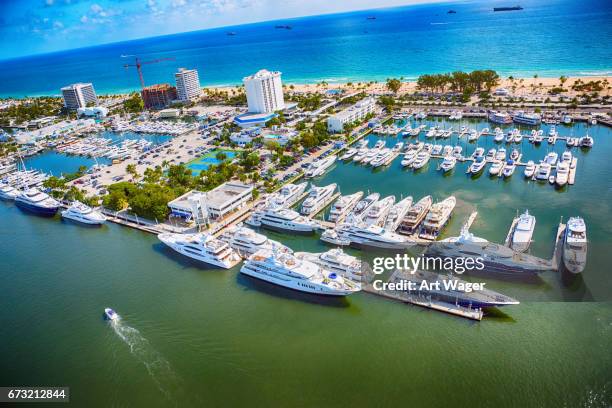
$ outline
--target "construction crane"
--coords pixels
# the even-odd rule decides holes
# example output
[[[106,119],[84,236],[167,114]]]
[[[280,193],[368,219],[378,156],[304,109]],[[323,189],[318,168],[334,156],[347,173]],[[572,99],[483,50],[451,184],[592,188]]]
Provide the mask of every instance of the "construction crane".
[[[139,77],[141,88],[144,89],[145,87],[144,79],[142,71],[142,65],[158,63],[163,61],[174,60],[172,57],[168,58],[163,58],[147,61],[141,62],[138,56],[130,55],[122,55],[122,57],[135,57],[135,64],[123,64],[126,69],[130,67],[136,67]]]

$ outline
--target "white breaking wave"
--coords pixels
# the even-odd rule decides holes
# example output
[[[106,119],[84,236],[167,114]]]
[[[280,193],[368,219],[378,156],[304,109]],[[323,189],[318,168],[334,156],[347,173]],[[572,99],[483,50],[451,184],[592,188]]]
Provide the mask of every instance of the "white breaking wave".
[[[133,356],[142,363],[144,364],[149,374],[160,390],[168,400],[176,405],[176,400],[173,395],[181,388],[181,380],[172,368],[169,362],[158,352],[153,348],[149,342],[138,330],[123,323],[122,319],[109,322],[115,332],[128,346]]]
[[[607,76],[612,75],[612,71],[608,70],[603,70],[601,71],[583,71],[579,72],[579,75],[582,76]]]

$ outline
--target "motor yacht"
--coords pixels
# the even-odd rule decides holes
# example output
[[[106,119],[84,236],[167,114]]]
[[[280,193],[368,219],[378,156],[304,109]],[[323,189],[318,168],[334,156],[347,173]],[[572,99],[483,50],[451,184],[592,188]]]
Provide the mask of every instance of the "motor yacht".
[[[440,155],[442,151],[443,146],[441,145],[434,145],[434,146],[431,153],[433,155]]]
[[[501,143],[504,139],[504,135],[503,131],[499,128],[497,128],[495,129],[494,142],[499,143]]]
[[[518,111],[513,117],[513,121],[517,123],[532,126],[538,126],[541,122],[541,117],[538,113],[533,113],[529,114],[522,111]]]
[[[504,161],[506,158],[506,149],[502,147],[503,148],[499,148],[495,156],[495,159],[500,161]]]
[[[431,240],[435,240],[450,218],[456,204],[456,200],[454,196],[450,196],[444,200],[435,204],[433,204],[423,222],[418,237]]]
[[[340,219],[347,215],[357,204],[364,194],[361,190],[359,192],[349,195],[342,196],[337,199],[332,206],[328,218],[330,222],[336,222]]]
[[[504,166],[504,162],[500,160],[495,160],[497,161],[492,162],[491,166],[489,169],[489,173],[491,176],[495,176],[499,175],[501,171]]]
[[[341,246],[346,246],[350,245],[350,240],[347,238],[341,237],[335,229],[326,229],[321,235],[320,239],[324,242],[334,245]]]
[[[563,161],[558,164],[556,168],[556,172],[555,181],[558,186],[561,187],[565,186],[568,182],[570,166],[569,162]]]
[[[516,163],[512,160],[508,160],[504,166],[502,170],[502,177],[507,178],[511,177],[514,173],[516,168]]]
[[[527,162],[527,163],[524,170],[524,176],[527,178],[532,178],[534,175],[536,170],[536,166],[534,162],[531,160]]]
[[[571,165],[573,160],[573,156],[571,152],[569,150],[562,153],[561,160],[563,162],[565,162]]]
[[[536,172],[536,179],[539,180],[548,180],[551,170],[551,166],[549,163],[543,162],[541,162]]]
[[[424,197],[412,206],[408,211],[404,218],[401,222],[399,228],[399,232],[403,234],[410,235],[415,233],[418,229],[421,223],[429,211],[431,207],[433,202],[432,197],[428,195]]]
[[[9,184],[0,184],[0,199],[9,200],[14,200],[20,192]]]
[[[586,225],[583,219],[579,217],[571,217],[568,221],[566,227],[563,248],[563,262],[567,270],[575,274],[580,273],[584,270],[587,260],[587,238]]]
[[[408,196],[392,206],[383,224],[383,228],[388,231],[395,231],[411,207],[413,200],[412,196]]]
[[[510,159],[516,161],[518,160],[521,154],[520,153],[517,149],[513,149],[510,155]]]
[[[471,157],[474,159],[480,156],[483,156],[485,151],[486,150],[482,147],[477,147],[472,154]]]
[[[358,151],[356,148],[349,148],[340,158],[340,160],[347,160],[352,158]]]
[[[487,161],[493,161],[495,158],[497,150],[494,148],[490,148],[492,149],[489,149],[485,157]]]
[[[298,258],[292,254],[285,252],[281,252],[262,249],[249,257],[239,271],[244,274],[273,284],[303,292],[314,294],[330,296],[346,296],[360,291],[360,286],[351,280],[343,278],[336,273],[324,269],[312,262]]]
[[[345,222],[336,229],[339,236],[350,241],[350,245],[359,248],[389,249],[396,250],[406,249],[413,246],[414,242],[404,237],[393,232],[387,231],[383,228],[377,225],[373,225],[367,226],[362,223],[347,223]]]
[[[314,263],[326,270],[337,273],[343,277],[356,282],[362,282],[362,262],[357,257],[349,255],[339,248],[335,248],[326,252],[320,253],[298,252],[295,253],[296,258]]]
[[[440,165],[439,168],[440,169],[445,173],[450,171],[455,167],[457,160],[457,158],[453,156],[446,156]]]
[[[273,205],[277,208],[287,208],[291,206],[297,202],[306,190],[308,186],[308,182],[304,182],[299,184],[292,184],[292,183],[284,185],[279,191],[270,195],[267,200],[268,204]]]
[[[365,215],[370,207],[377,202],[380,197],[380,193],[372,193],[367,196],[363,199],[358,202],[347,218],[350,218],[355,221],[361,220]]]
[[[549,152],[546,156],[544,160],[544,161],[552,166],[556,165],[558,158],[558,154],[555,152]]]
[[[413,163],[412,164],[412,168],[415,169],[420,169],[426,166],[429,161],[430,157],[430,153],[429,153],[425,151],[420,151],[417,155]]]
[[[61,212],[61,216],[67,219],[85,224],[94,225],[100,225],[106,222],[106,218],[101,212],[97,211],[86,205],[78,201],[74,201],[71,206],[67,209]]]
[[[473,129],[471,129],[468,136],[468,142],[474,142],[478,139],[480,135],[477,130]]]
[[[378,153],[371,161],[370,164],[373,167],[379,167],[385,164],[386,164],[393,154],[393,153],[392,149],[388,148],[382,148]]]
[[[173,250],[181,254],[204,263],[226,269],[231,268],[240,262],[241,258],[238,253],[231,248],[228,244],[207,234],[202,233],[190,234],[164,233],[158,234],[158,239]]]
[[[579,139],[579,143],[580,147],[589,148],[593,147],[594,143],[594,139],[588,135],[584,136]]]
[[[305,172],[304,177],[308,178],[312,178],[320,176],[326,172],[335,162],[338,157],[334,155],[330,155],[322,159],[317,160],[311,163]]]
[[[462,154],[462,147],[458,145],[453,148],[452,155],[456,157],[458,159],[462,159],[461,152]]]
[[[313,233],[320,226],[314,221],[301,215],[295,211],[287,208],[268,208],[262,211],[255,211],[250,218],[244,222],[251,226],[262,227],[283,232]]]
[[[35,188],[32,188],[19,193],[15,198],[15,202],[18,207],[24,210],[45,216],[54,216],[57,212],[60,206],[59,202],[48,195]]]
[[[419,153],[415,150],[409,150],[409,151],[405,153],[402,160],[400,164],[404,167],[408,167],[412,165],[412,164],[415,160],[418,154]]]
[[[310,191],[307,197],[302,204],[301,209],[301,215],[312,215],[316,214],[322,210],[328,203],[331,197],[333,196],[337,186],[336,182],[331,184],[323,187],[312,186]]]
[[[478,156],[470,165],[468,168],[467,172],[474,175],[479,174],[483,170],[487,163],[484,157],[482,156]]]
[[[512,249],[518,252],[525,252],[530,246],[537,219],[526,210],[523,214],[520,215],[512,233],[510,245]]]
[[[512,123],[512,116],[505,112],[501,112],[491,111],[488,117],[489,121],[493,122],[494,123],[504,124],[508,124]]]
[[[225,231],[219,238],[221,241],[225,242],[234,250],[243,257],[247,257],[261,249],[275,249],[280,251],[293,252],[290,248],[277,241],[270,239],[264,235],[260,234],[249,228],[244,226],[235,226],[227,229]]]
[[[363,222],[368,226],[373,225],[382,225],[396,200],[395,196],[391,195],[373,204],[368,210],[366,214],[363,218]]]

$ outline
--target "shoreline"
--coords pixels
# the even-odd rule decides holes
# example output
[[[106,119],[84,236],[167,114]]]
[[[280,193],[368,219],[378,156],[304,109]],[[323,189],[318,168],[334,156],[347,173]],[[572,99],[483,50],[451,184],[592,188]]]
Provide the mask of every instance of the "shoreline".
[[[386,78],[403,78],[391,76],[380,79],[385,75],[370,78],[352,79],[348,77],[336,78],[320,78],[305,80],[283,80],[285,89],[293,86],[293,91],[302,92],[312,92],[351,87],[347,84],[352,84],[353,89],[359,84],[368,86],[364,90],[372,92],[388,92],[385,86]],[[514,78],[514,83],[521,83],[517,86],[529,87],[542,83],[544,88],[550,88],[560,85],[559,78],[563,77],[567,78],[564,86],[571,86],[575,81],[580,80],[584,82],[591,81],[606,80],[612,86],[612,70],[593,71],[593,75],[579,75],[563,74],[556,76],[541,76],[536,72],[537,78],[530,76],[511,76],[500,75],[500,82],[497,88],[511,88],[513,84],[509,80],[510,76]],[[25,94],[21,96],[7,95],[0,94],[0,99],[10,99],[19,100],[40,97],[61,97],[60,93],[52,93],[41,92],[33,94]],[[140,90],[137,88],[110,90],[96,89],[96,93],[100,96],[127,95]],[[212,89],[228,91],[238,89],[242,84],[215,83],[201,85],[203,89]],[[416,76],[404,77],[401,90],[397,94],[416,91]],[[612,90],[608,89],[601,92],[602,95],[612,95]],[[323,82],[327,83],[325,87],[319,86]]]

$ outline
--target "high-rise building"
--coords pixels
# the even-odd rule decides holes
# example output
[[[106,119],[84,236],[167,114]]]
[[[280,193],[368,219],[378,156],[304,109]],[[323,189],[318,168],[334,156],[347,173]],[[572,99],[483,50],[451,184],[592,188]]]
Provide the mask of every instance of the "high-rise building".
[[[179,71],[175,74],[177,95],[179,100],[184,101],[191,101],[200,97],[202,92],[199,80],[198,71],[194,69],[179,68]]]
[[[142,96],[145,108],[150,109],[162,109],[168,106],[173,101],[177,99],[177,95],[176,88],[168,84],[156,84],[144,88],[142,91]]]
[[[281,78],[281,73],[277,71],[271,72],[264,69],[259,71],[255,74],[244,78],[243,82],[245,86],[249,113],[268,113],[284,109],[285,106]]]
[[[86,107],[89,105],[97,105],[98,103],[97,97],[92,83],[77,83],[61,88],[61,90],[65,108],[72,110]]]

